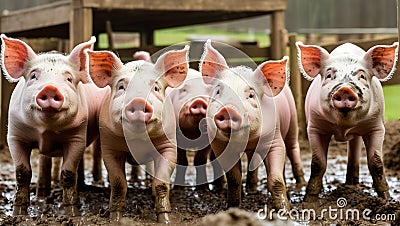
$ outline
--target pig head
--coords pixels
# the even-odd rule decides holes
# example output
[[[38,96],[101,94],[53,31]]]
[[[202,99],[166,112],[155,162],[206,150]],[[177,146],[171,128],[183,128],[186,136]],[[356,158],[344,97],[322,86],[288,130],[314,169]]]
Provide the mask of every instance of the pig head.
[[[337,141],[348,141],[348,163],[346,179],[346,183],[358,184],[358,177],[359,159],[362,143],[364,142],[367,154],[368,166],[373,179],[373,185],[379,196],[389,199],[388,187],[385,177],[382,158],[382,145],[384,137],[384,99],[381,82],[389,80],[395,72],[397,60],[398,42],[391,45],[380,45],[371,47],[367,52],[355,45],[348,43],[339,46],[330,53],[318,46],[312,45],[307,45],[297,42],[299,68],[305,78],[313,82],[308,90],[305,102],[305,108],[308,128],[307,130],[311,148],[313,154],[311,176],[307,188],[305,201],[315,201],[322,187],[322,177],[326,169],[328,145],[333,135]]]

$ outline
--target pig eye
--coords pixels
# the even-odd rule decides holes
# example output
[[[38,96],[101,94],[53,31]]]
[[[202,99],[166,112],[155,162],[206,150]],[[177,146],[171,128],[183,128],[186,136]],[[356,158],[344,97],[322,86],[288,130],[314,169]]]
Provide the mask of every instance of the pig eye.
[[[155,92],[159,92],[160,90],[160,89],[158,85],[159,84],[155,84],[154,86],[154,90]]]
[[[248,98],[252,98],[251,99],[255,98],[255,94],[253,90],[251,90],[249,94]]]
[[[117,91],[121,90],[125,91],[125,87],[126,89],[124,81],[119,81],[117,84],[116,89],[117,87]]]
[[[360,77],[360,79],[366,80],[366,78],[364,74],[361,74]]]
[[[72,83],[72,79],[73,78],[69,77],[67,79],[68,82]]]
[[[31,80],[36,79],[37,79],[37,75],[36,71],[32,71],[34,72],[31,72],[30,77]]]

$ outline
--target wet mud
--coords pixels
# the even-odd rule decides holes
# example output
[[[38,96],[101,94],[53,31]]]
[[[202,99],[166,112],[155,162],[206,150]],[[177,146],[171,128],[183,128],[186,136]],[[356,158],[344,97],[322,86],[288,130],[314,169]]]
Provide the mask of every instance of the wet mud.
[[[288,160],[286,166],[286,177],[287,191],[292,207],[291,216],[294,222],[304,225],[328,225],[332,224],[341,225],[400,225],[400,119],[386,124],[385,144],[383,149],[384,155],[385,170],[390,190],[391,200],[387,201],[378,197],[372,186],[372,179],[367,166],[365,150],[362,154],[360,165],[360,185],[345,185],[347,157],[346,144],[342,143],[332,142],[329,149],[327,170],[323,178],[323,191],[319,197],[319,202],[310,204],[302,202],[305,194],[305,186],[296,186]],[[51,195],[43,199],[35,197],[37,174],[37,166],[38,162],[37,153],[33,152],[31,162],[33,169],[33,175],[30,187],[30,196],[31,204],[28,209],[28,216],[12,216],[12,204],[15,191],[15,170],[8,150],[3,148],[0,152],[0,225],[107,225],[116,224],[108,219],[109,215],[108,205],[110,192],[105,168],[103,166],[103,185],[94,184],[91,176],[90,167],[91,156],[89,152],[85,153],[85,180],[86,186],[79,192],[81,217],[66,217],[62,203],[62,190],[59,184],[53,183]],[[226,210],[226,190],[215,188],[210,185],[200,189],[190,186],[171,189],[170,199],[172,210],[170,215],[171,225],[201,225],[204,217],[219,213]],[[143,174],[138,181],[129,181],[126,205],[118,225],[157,225],[156,216],[150,183]],[[266,219],[261,221],[264,225],[276,225],[277,215],[267,207],[272,205],[272,201],[267,189],[265,170],[262,166],[259,170],[257,192],[247,193],[243,196],[241,209],[252,212],[254,217],[259,216]],[[308,180],[310,173],[311,156],[307,140],[300,140],[305,174],[305,179]],[[195,170],[189,167],[187,174],[187,185],[195,184]],[[130,166],[126,164],[128,180],[130,177]],[[290,221],[283,220],[280,225],[286,225]]]

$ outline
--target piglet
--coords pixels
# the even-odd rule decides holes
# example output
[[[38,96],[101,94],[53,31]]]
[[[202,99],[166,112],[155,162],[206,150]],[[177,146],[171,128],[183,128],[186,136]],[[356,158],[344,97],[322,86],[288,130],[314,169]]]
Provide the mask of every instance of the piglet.
[[[75,215],[79,214],[77,207],[79,200],[76,189],[78,165],[82,158],[86,146],[98,137],[98,115],[102,98],[107,94],[107,89],[98,89],[94,84],[88,83],[88,77],[85,68],[85,59],[84,50],[91,48],[96,39],[93,38],[87,42],[77,45],[68,56],[53,52],[37,55],[27,44],[20,40],[8,38],[3,34],[1,35],[2,45],[1,61],[3,71],[7,79],[11,82],[18,82],[12,94],[9,106],[9,116],[7,140],[15,168],[17,186],[13,206],[13,215],[27,214],[27,208],[29,204],[29,187],[32,175],[30,160],[31,150],[38,147],[40,155],[54,157],[63,157],[61,169],[61,184],[63,188],[63,201],[67,214]]]
[[[229,68],[223,56],[211,46],[211,41],[207,40],[200,67],[205,82],[213,86],[213,93],[210,98],[207,114],[207,128],[212,148],[216,155],[219,162],[226,173],[228,188],[228,206],[239,206],[241,201],[241,189],[242,179],[240,158],[242,153],[246,153],[248,160],[247,186],[254,187],[257,182],[257,167],[263,162],[266,168],[268,188],[272,196],[274,208],[287,212],[291,207],[286,195],[286,188],[283,175],[286,152],[295,152],[300,169],[302,169],[299,148],[297,141],[297,119],[293,97],[287,85],[288,74],[286,57],[278,61],[267,61],[258,66],[256,70],[241,66]]]
[[[305,78],[312,81],[307,93],[305,103],[305,109],[307,121],[307,129],[309,141],[312,152],[311,174],[306,191],[305,202],[313,202],[317,200],[322,187],[322,178],[327,168],[327,154],[330,141],[333,135],[337,141],[348,142],[348,160],[346,180],[346,184],[357,184],[359,180],[359,159],[363,142],[366,149],[368,165],[373,181],[373,186],[380,197],[387,199],[390,198],[382,160],[382,146],[385,132],[384,123],[384,97],[381,82],[389,80],[395,72],[397,59],[398,43],[391,45],[380,45],[372,47],[366,52],[358,46],[348,43],[339,46],[330,53],[317,45],[307,45],[297,42],[299,68]]]
[[[165,100],[165,90],[167,86],[175,87],[185,79],[188,68],[187,57],[188,47],[181,50],[172,50],[161,55],[155,64],[143,61],[135,61],[123,64],[117,56],[111,52],[105,51],[87,51],[88,57],[88,68],[90,76],[96,85],[100,87],[110,86],[112,91],[108,97],[103,102],[100,115],[100,138],[103,157],[109,176],[111,191],[109,208],[111,213],[110,217],[115,220],[120,219],[125,202],[127,189],[127,183],[125,173],[125,164],[127,160],[132,164],[143,164],[154,160],[154,170],[152,186],[152,192],[155,199],[155,204],[158,222],[169,223],[168,213],[172,210],[169,202],[170,178],[175,167],[177,155],[175,132],[175,118],[171,104],[164,106]]]
[[[176,170],[175,184],[175,188],[185,185],[185,175],[188,164],[187,153],[188,150],[195,152],[193,165],[196,167],[196,186],[199,188],[207,188],[208,184],[206,170],[207,162],[209,155],[212,164],[214,175],[214,183],[218,188],[222,187],[223,171],[215,159],[210,147],[206,127],[206,120],[205,120],[209,99],[213,87],[204,83],[200,72],[193,69],[189,69],[188,75],[182,84],[175,88],[167,87],[167,95],[171,100],[176,118],[177,125],[176,129],[177,133],[178,159]]]

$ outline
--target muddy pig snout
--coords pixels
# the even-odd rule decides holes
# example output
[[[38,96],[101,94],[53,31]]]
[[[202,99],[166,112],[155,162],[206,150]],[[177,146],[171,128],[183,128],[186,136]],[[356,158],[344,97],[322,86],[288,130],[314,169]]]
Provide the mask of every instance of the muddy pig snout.
[[[218,128],[224,131],[234,130],[238,130],[241,126],[242,118],[239,113],[233,109],[228,107],[224,107],[214,116],[214,120]]]
[[[64,97],[61,93],[55,86],[51,85],[47,85],[37,94],[36,99],[37,104],[43,109],[52,109],[59,110],[62,106],[64,102]]]
[[[344,109],[342,108],[352,109],[357,105],[358,101],[358,97],[353,91],[350,87],[342,87],[333,94],[332,99],[334,107],[338,109]]]
[[[152,107],[145,99],[141,98],[134,98],[125,108],[125,114],[128,120],[133,121],[141,121],[148,122],[152,116],[153,112],[153,108]]]
[[[206,115],[208,105],[204,100],[200,99],[195,99],[191,104],[189,108],[191,114],[196,115]]]

